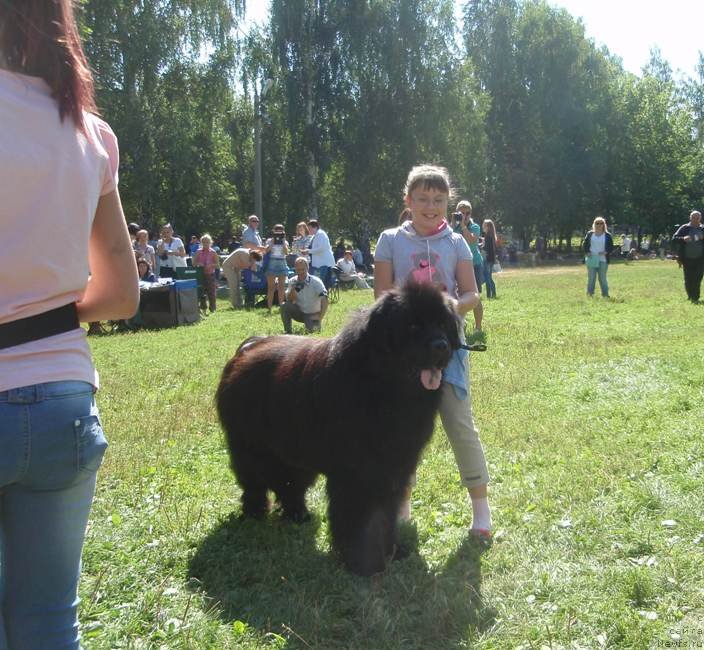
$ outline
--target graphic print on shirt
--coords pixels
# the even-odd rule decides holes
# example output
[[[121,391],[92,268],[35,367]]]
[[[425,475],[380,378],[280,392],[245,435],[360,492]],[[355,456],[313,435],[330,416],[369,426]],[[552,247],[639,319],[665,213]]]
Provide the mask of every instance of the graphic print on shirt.
[[[447,285],[441,268],[437,264],[439,257],[437,254],[431,251],[429,254],[425,252],[415,253],[411,256],[413,270],[409,274],[408,280],[418,283],[431,283],[436,285],[443,291],[447,291]]]

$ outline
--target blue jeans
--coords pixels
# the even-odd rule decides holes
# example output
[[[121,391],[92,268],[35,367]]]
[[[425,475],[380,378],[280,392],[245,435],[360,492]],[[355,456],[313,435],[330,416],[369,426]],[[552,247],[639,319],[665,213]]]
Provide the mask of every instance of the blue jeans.
[[[487,298],[496,298],[496,288],[495,283],[492,276],[493,268],[492,270],[493,264],[489,262],[485,258],[483,265],[484,281],[486,285]]]
[[[482,289],[482,284],[484,280],[483,275],[483,267],[484,263],[482,260],[479,264],[473,265],[473,268],[478,292],[481,293]]]
[[[328,288],[329,276],[331,267],[327,266],[322,266],[320,267],[310,267],[310,271],[312,275],[316,275],[322,281],[326,288]]]
[[[587,267],[588,275],[588,280],[587,291],[588,295],[593,296],[595,289],[597,275],[598,275],[601,292],[603,297],[608,297],[609,293],[607,278],[607,273],[608,265],[606,261],[600,261],[598,268]]]
[[[99,420],[91,384],[77,381],[62,381],[39,384],[0,392],[0,650],[32,650],[42,648],[79,649],[77,613],[77,590],[85,531],[94,494],[96,475],[107,445]]]

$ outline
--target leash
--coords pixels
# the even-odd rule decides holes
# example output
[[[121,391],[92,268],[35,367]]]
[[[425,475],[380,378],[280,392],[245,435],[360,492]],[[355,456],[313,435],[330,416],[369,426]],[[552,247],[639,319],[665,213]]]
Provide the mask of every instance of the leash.
[[[474,352],[482,352],[487,350],[487,345],[483,343],[474,343],[469,345],[465,344],[461,344],[459,348]]]

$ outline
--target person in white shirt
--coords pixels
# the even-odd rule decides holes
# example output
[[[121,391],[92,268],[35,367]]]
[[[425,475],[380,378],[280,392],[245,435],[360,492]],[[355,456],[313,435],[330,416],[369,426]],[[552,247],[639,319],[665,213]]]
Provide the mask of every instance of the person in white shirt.
[[[622,257],[628,257],[631,247],[631,239],[628,234],[624,234],[622,243],[621,248],[621,253]]]
[[[353,282],[356,289],[368,289],[370,288],[363,276],[363,274],[357,272],[353,258],[353,254],[351,250],[345,250],[344,257],[338,260],[336,265],[340,272],[340,280],[344,282]]]
[[[288,268],[286,262],[286,256],[289,252],[288,242],[285,238],[285,231],[283,224],[277,224],[273,226],[272,237],[265,242],[266,252],[269,256],[268,266],[265,273],[267,280],[267,306],[270,313],[271,311],[275,289],[278,294],[279,304],[283,304],[285,297],[285,285],[287,280]]]
[[[331,267],[335,266],[335,262],[330,243],[327,233],[321,229],[317,220],[312,219],[307,223],[312,237],[308,249],[301,251],[310,255],[310,269],[313,274],[316,275],[327,285],[327,283]]]
[[[327,290],[319,278],[308,273],[309,266],[306,258],[300,257],[295,260],[296,275],[290,278],[288,290],[286,294],[286,301],[281,306],[280,312],[286,335],[292,333],[291,326],[293,320],[304,323],[307,333],[319,331],[328,306]]]
[[[158,273],[160,277],[175,277],[174,269],[187,266],[186,258],[187,256],[183,242],[179,237],[175,237],[173,228],[169,222],[162,229],[162,239],[159,240],[156,253],[159,260],[159,271]]]

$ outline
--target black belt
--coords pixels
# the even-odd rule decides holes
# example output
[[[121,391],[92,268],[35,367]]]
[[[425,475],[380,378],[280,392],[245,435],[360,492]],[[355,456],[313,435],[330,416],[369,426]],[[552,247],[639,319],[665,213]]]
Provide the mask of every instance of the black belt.
[[[29,317],[5,323],[0,324],[0,350],[70,331],[79,328],[80,324],[75,303],[71,303],[61,307]]]

